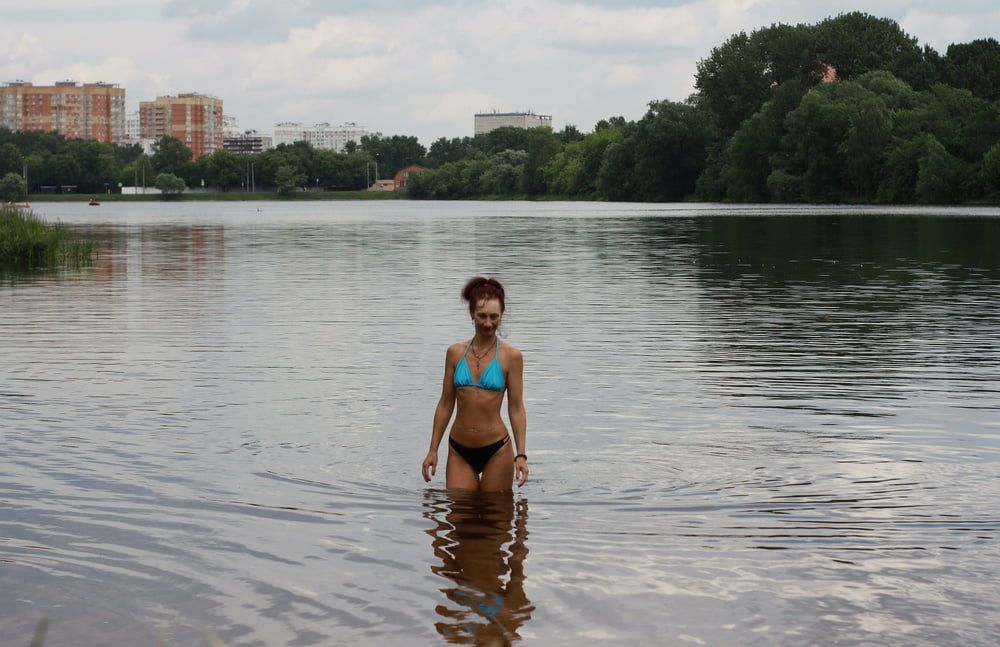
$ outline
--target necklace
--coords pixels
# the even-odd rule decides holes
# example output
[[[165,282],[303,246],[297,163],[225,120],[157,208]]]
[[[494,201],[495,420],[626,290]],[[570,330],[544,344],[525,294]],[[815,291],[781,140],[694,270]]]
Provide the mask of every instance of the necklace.
[[[490,353],[493,346],[492,345],[485,350],[481,354],[477,352],[473,340],[470,344],[469,348],[473,355],[473,356],[476,361],[476,371],[478,374],[480,370],[481,360],[482,360],[489,356]]]

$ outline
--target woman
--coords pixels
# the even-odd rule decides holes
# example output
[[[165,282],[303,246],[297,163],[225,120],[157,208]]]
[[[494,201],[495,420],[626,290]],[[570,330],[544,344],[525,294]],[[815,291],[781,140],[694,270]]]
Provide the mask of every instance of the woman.
[[[457,402],[457,413],[450,432],[445,487],[490,492],[508,491],[515,473],[520,487],[526,482],[528,475],[526,448],[526,416],[523,399],[523,359],[520,351],[499,339],[498,332],[505,309],[503,286],[496,279],[476,277],[467,282],[461,296],[468,302],[475,333],[471,341],[455,343],[447,351],[442,393],[435,411],[430,449],[422,465],[423,478],[428,482],[436,472],[438,448]],[[500,413],[505,391],[508,399],[508,413],[514,437],[513,445]]]

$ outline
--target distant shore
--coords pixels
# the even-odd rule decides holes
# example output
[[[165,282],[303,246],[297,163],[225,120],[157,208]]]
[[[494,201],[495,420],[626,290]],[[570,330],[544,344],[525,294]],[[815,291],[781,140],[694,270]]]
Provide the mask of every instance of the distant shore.
[[[271,200],[304,201],[349,200],[390,200],[407,199],[408,195],[404,192],[378,191],[365,191],[318,191],[296,192],[286,196],[280,196],[275,191],[246,192],[238,191],[205,193],[193,192],[165,197],[160,194],[126,195],[116,193],[106,194],[89,194],[85,193],[71,194],[30,194],[27,199],[28,203],[55,202],[88,202],[92,197],[99,202],[165,202],[188,201],[248,201]]]
[[[294,202],[360,200],[412,200],[407,192],[373,191],[320,191],[298,192],[283,197],[273,191],[251,192],[237,192],[185,193],[167,198],[159,194],[134,195],[112,194],[30,194],[25,202],[32,203],[74,202],[88,203],[92,197],[99,202],[146,202],[285,201]],[[971,201],[931,205],[916,203],[883,204],[867,202],[798,202],[786,203],[792,206],[875,206],[884,208],[917,206],[922,207],[996,207],[998,203],[984,199]],[[606,202],[598,199],[583,199],[577,196],[535,195],[513,195],[472,196],[464,199],[472,201],[493,202],[527,201],[538,202]],[[457,199],[415,198],[415,202],[453,202]],[[688,204],[719,204],[712,201],[699,200],[692,198],[681,201]],[[735,206],[746,206],[746,203],[723,203]],[[668,204],[660,202],[651,202],[648,204]],[[776,203],[761,203],[772,206]]]

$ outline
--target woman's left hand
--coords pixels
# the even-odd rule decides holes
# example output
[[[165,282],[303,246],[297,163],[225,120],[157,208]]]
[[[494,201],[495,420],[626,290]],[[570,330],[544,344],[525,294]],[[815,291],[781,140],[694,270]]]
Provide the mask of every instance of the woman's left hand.
[[[529,471],[526,458],[522,456],[516,458],[514,463],[515,469],[515,478],[517,479],[517,483],[519,487],[524,485],[528,478]]]

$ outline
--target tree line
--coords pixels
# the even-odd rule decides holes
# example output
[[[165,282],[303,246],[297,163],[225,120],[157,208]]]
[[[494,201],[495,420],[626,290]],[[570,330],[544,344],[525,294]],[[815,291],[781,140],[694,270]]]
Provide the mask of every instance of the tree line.
[[[368,136],[342,153],[315,149],[302,141],[245,157],[221,150],[192,161],[190,151],[177,139],[163,138],[148,157],[138,148],[67,139],[50,133],[13,133],[0,129],[0,176],[27,168],[29,189],[73,183],[87,193],[167,175],[175,189],[204,185],[225,191],[255,189],[287,193],[305,187],[329,190],[363,190],[378,178],[387,178],[411,162],[427,168],[409,179],[409,193],[414,198],[551,197],[594,200],[657,201],[951,203],[1000,202],[1000,43],[991,38],[950,45],[944,54],[919,44],[892,20],[853,11],[812,24],[775,25],[733,35],[696,64],[695,93],[683,102],[653,100],[640,120],[609,116],[585,134],[571,124],[562,130],[503,128],[473,137],[439,138],[426,150],[413,136]]]
[[[958,203],[1000,201],[1000,44],[993,38],[951,45],[943,55],[918,43],[891,20],[856,12],[831,17],[816,24],[776,25],[732,36],[697,64],[694,94],[684,102],[652,101],[643,117],[633,122],[617,117],[602,120],[586,135],[569,125],[562,132],[502,130],[475,137],[435,141],[426,158],[431,170],[410,181],[411,196],[451,198],[516,195],[631,201],[825,202]]]
[[[350,141],[347,153],[317,149],[304,142],[280,146],[257,154],[241,155],[225,150],[219,150],[192,160],[192,151],[177,138],[165,137],[154,143],[152,154],[145,155],[140,146],[121,146],[89,140],[68,139],[56,133],[35,131],[15,132],[0,128],[0,178],[12,183],[11,174],[27,178],[23,190],[32,193],[50,191],[59,192],[64,187],[73,187],[80,193],[102,193],[108,190],[117,191],[118,186],[156,186],[171,194],[193,187],[207,187],[223,191],[258,190],[288,193],[307,187],[324,190],[363,190],[378,178],[389,177],[405,165],[422,161],[427,150],[413,137],[396,135],[389,137],[375,135],[363,137],[360,146]]]

